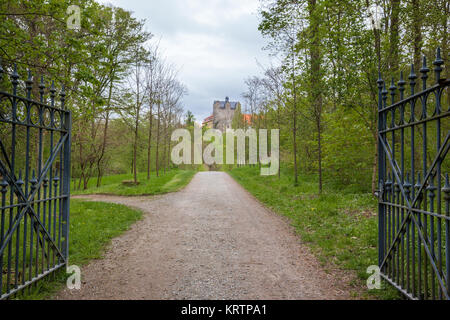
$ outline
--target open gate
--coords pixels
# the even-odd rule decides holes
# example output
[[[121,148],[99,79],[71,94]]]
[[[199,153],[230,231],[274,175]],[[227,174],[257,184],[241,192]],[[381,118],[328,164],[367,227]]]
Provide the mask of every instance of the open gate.
[[[416,82],[418,78],[412,64],[409,79],[410,94],[405,98],[406,83],[402,74],[396,87],[393,79],[388,90],[380,75],[378,80],[379,96],[379,128],[378,140],[379,162],[379,261],[382,277],[411,299],[450,299],[450,214],[449,210],[450,194],[449,170],[450,164],[446,156],[450,147],[450,126],[449,91],[450,79],[440,79],[444,62],[438,49],[434,66],[435,80],[432,86],[426,87],[429,70],[425,56],[420,70],[422,86],[420,91],[416,92]],[[388,95],[392,96],[388,105]]]
[[[16,65],[10,77],[11,81],[3,77],[5,73],[0,63],[0,225],[0,299],[4,299],[66,265],[68,255],[70,176],[71,122],[71,112],[65,109],[65,95],[64,87],[57,98],[54,82],[49,90],[49,98],[45,94],[46,88],[43,77],[38,85],[34,88],[31,72],[24,82],[20,81]],[[39,101],[33,100],[32,95],[39,96]],[[58,107],[54,104],[59,99]]]

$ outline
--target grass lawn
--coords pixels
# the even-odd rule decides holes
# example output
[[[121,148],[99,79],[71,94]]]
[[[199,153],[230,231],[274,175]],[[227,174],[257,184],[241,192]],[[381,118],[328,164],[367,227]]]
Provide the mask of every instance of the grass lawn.
[[[143,216],[140,210],[131,209],[123,205],[112,204],[97,202],[88,202],[77,200],[71,200],[71,210],[69,262],[70,265],[82,266],[86,264],[91,260],[101,258],[105,248],[110,243],[112,239],[120,235]],[[67,276],[63,269],[59,272],[49,276],[33,285],[30,289],[26,289],[13,298],[20,299],[35,300],[48,299],[65,285]]]
[[[303,241],[308,244],[324,266],[331,263],[341,268],[355,271],[358,279],[353,285],[364,289],[367,277],[366,270],[371,265],[377,265],[377,230],[376,199],[370,194],[359,193],[326,185],[323,195],[317,196],[318,184],[315,176],[299,176],[299,186],[294,187],[293,174],[287,170],[283,171],[279,180],[277,176],[260,176],[258,168],[243,167],[233,169],[229,172],[241,185],[272,210],[288,217]],[[392,287],[383,285],[384,289],[370,291],[358,298],[370,298],[393,299],[400,297]]]
[[[165,174],[161,173],[158,178],[155,173],[151,174],[150,180],[147,180],[147,173],[140,173],[138,176],[139,185],[135,186],[127,186],[122,184],[122,181],[127,180],[132,180],[132,174],[126,174],[109,176],[103,177],[101,186],[97,188],[95,178],[90,180],[88,186],[88,190],[75,190],[72,181],[72,195],[95,194],[107,194],[123,196],[131,196],[154,195],[178,191],[189,183],[196,172],[193,170],[178,170],[174,169],[169,171]]]

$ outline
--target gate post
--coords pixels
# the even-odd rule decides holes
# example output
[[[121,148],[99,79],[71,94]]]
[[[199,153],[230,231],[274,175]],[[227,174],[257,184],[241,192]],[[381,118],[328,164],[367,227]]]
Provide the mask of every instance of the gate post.
[[[381,72],[379,72],[379,76],[377,81],[378,87],[378,132],[377,136],[378,152],[378,165],[379,169],[378,186],[378,195],[379,199],[378,208],[378,240],[379,251],[378,263],[380,267],[384,257],[385,244],[384,241],[385,237],[384,233],[385,227],[385,223],[384,219],[385,215],[384,209],[384,205],[380,203],[384,197],[384,185],[386,173],[385,170],[385,154],[380,140],[381,138],[380,132],[386,129],[385,128],[384,113],[382,112],[383,106],[383,88],[385,91],[385,84],[381,77]]]
[[[62,252],[65,258],[66,265],[68,263],[69,253],[69,230],[70,208],[70,191],[71,169],[71,129],[72,125],[71,112],[69,111],[65,113],[64,122],[65,126],[65,130],[67,130],[67,138],[64,143],[63,160],[63,187],[63,191],[64,197],[62,206],[63,234],[64,240],[62,244]],[[65,97],[64,86],[61,92],[61,99],[62,109],[65,109]]]

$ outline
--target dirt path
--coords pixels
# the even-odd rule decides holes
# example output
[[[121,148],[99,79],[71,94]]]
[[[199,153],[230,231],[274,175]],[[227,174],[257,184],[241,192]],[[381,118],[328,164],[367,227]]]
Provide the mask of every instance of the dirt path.
[[[126,234],[113,240],[103,259],[94,261],[82,269],[82,289],[78,291],[63,290],[56,298],[61,299],[344,299],[349,298],[347,290],[343,289],[341,278],[324,272],[317,261],[294,233],[292,229],[284,219],[265,208],[224,172],[206,172],[197,174],[186,188],[180,192],[154,197],[141,197],[87,196],[91,200],[119,203],[142,209],[146,213],[143,220],[134,225]]]

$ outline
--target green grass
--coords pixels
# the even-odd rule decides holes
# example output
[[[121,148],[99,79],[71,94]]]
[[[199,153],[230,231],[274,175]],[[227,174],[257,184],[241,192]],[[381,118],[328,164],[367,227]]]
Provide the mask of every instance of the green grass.
[[[112,239],[120,235],[142,217],[142,211],[131,209],[123,205],[95,202],[86,202],[78,200],[71,200],[71,214],[70,235],[69,264],[81,266],[87,264],[90,260],[102,258],[105,249]],[[33,285],[30,289],[26,289],[12,299],[40,300],[49,298],[64,286],[67,276],[63,270],[57,273],[49,276]]]
[[[360,289],[365,287],[367,277],[366,270],[371,265],[377,265],[377,233],[376,200],[371,194],[355,193],[344,188],[337,189],[331,185],[325,185],[324,193],[320,196],[317,195],[318,187],[315,176],[300,176],[299,185],[295,188],[291,172],[287,170],[283,171],[279,180],[277,176],[264,177],[260,176],[258,168],[243,167],[232,169],[229,173],[245,188],[264,204],[276,212],[288,217],[303,241],[310,246],[324,267],[331,264],[343,269],[355,271],[358,279],[352,285]],[[393,299],[399,298],[397,292],[389,286],[384,286],[383,290],[376,290],[358,295],[359,298],[370,298]]]
[[[122,181],[133,179],[131,174],[127,174],[107,176],[102,179],[102,183],[100,187],[96,188],[96,179],[90,179],[87,190],[75,190],[72,182],[72,195],[95,194],[107,194],[123,196],[133,196],[154,195],[178,191],[189,183],[196,172],[193,170],[172,170],[164,174],[161,173],[158,178],[155,173],[151,174],[150,180],[147,180],[147,173],[140,173],[138,176],[139,185],[135,186],[127,186],[122,184]]]

